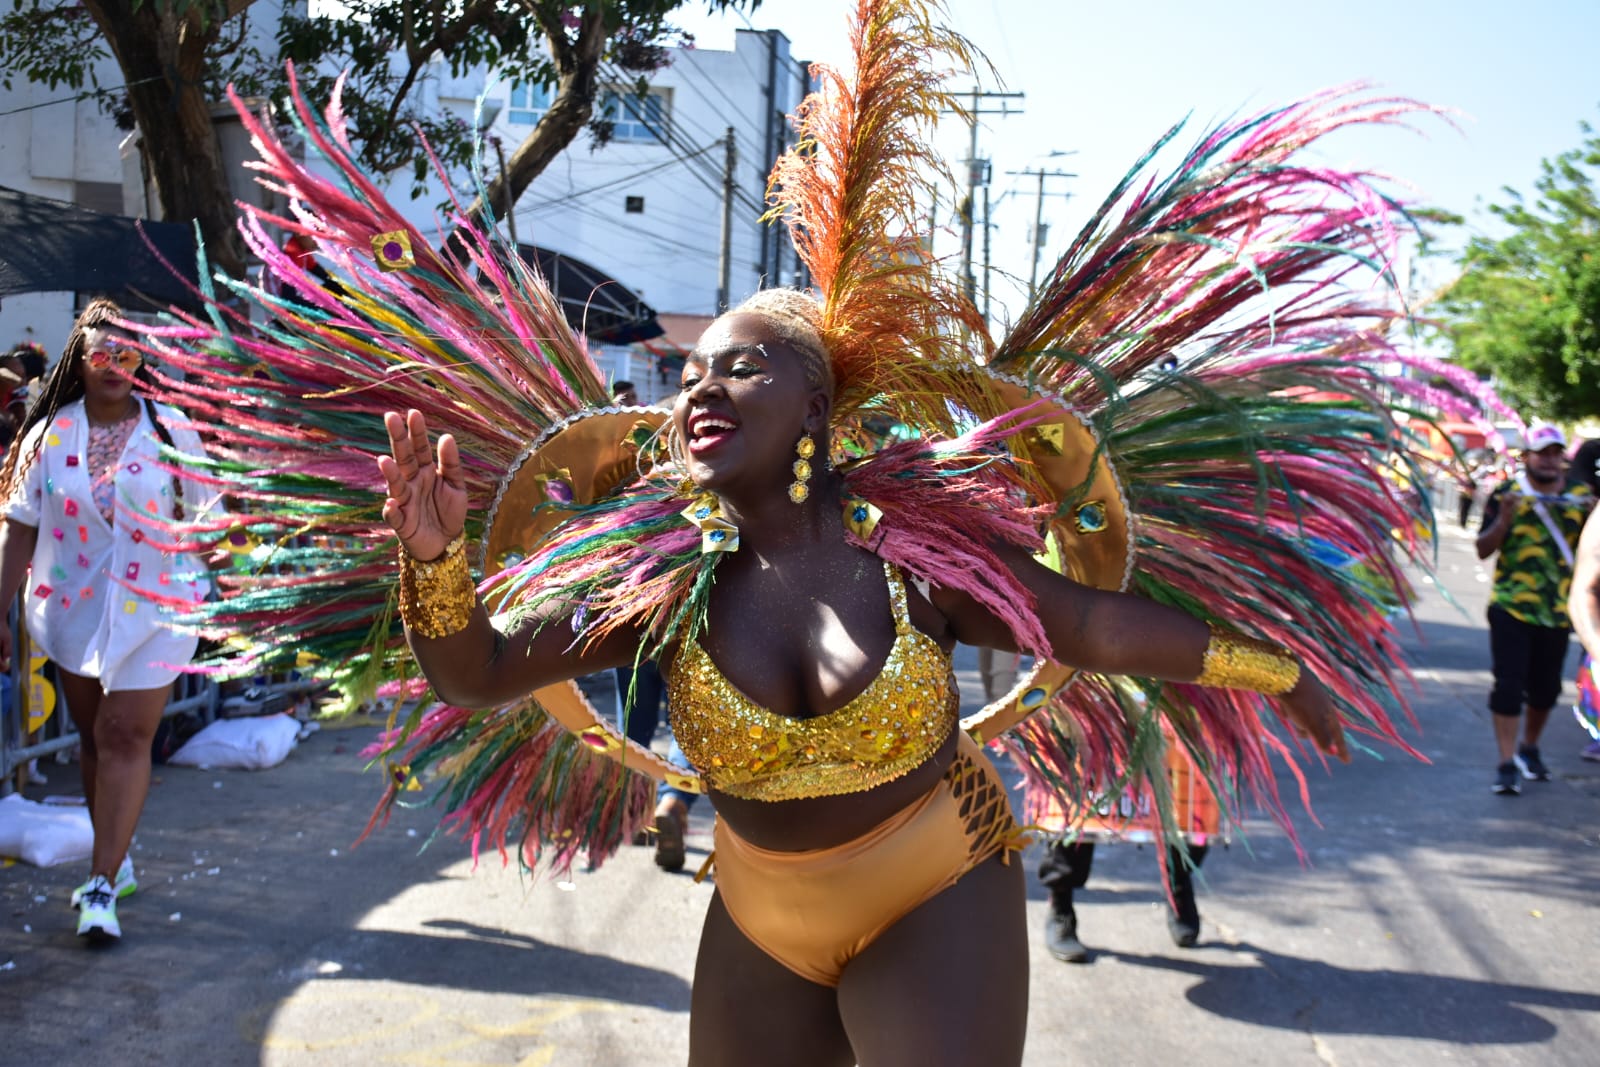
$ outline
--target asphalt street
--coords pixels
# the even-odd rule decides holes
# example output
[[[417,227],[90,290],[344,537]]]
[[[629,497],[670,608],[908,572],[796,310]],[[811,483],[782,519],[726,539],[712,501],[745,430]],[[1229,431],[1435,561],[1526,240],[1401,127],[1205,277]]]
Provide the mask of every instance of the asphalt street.
[[[114,948],[92,951],[75,938],[66,896],[83,875],[81,865],[0,868],[0,1063],[24,1065],[622,1065],[684,1063],[695,938],[712,886],[656,870],[650,848],[629,848],[598,871],[534,879],[449,837],[430,842],[437,812],[404,809],[357,847],[380,784],[357,755],[377,729],[366,721],[329,726],[308,739],[280,766],[260,773],[159,767],[134,854],[142,889],[120,907],[126,937]],[[1487,712],[1486,575],[1462,533],[1449,530],[1407,647],[1414,665],[1417,760],[1393,750],[1358,754],[1350,766],[1308,769],[1309,815],[1283,779],[1303,855],[1271,821],[1248,821],[1228,849],[1214,849],[1199,884],[1202,944],[1186,951],[1169,942],[1153,850],[1124,844],[1099,849],[1094,880],[1080,896],[1081,936],[1097,953],[1088,965],[1059,964],[1034,943],[1027,1064],[1586,1065],[1600,1061],[1600,765],[1578,758],[1585,739],[1564,707],[1552,718],[1543,749],[1556,778],[1505,798],[1489,791],[1495,761]],[[702,803],[692,818],[690,870],[705,856],[712,816]],[[76,766],[44,765],[52,781],[29,795],[76,791]],[[1037,935],[1046,916],[1030,852],[1029,924]]]

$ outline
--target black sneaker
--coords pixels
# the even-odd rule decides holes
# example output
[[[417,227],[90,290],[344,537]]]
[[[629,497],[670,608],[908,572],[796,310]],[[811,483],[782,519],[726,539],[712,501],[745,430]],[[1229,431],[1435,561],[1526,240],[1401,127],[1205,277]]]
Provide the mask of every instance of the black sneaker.
[[[1053,909],[1046,919],[1045,942],[1048,952],[1059,961],[1070,963],[1087,963],[1090,955],[1089,950],[1077,939],[1075,913],[1070,909],[1063,913]]]
[[[1493,787],[1493,792],[1500,795],[1518,795],[1520,791],[1519,770],[1515,761],[1509,761],[1498,765],[1496,779]]]
[[[1169,910],[1167,920],[1169,933],[1175,945],[1181,948],[1192,948],[1197,944],[1200,932],[1200,923],[1198,915],[1190,916],[1181,916]]]
[[[1550,781],[1551,773],[1542,760],[1538,748],[1533,746],[1524,745],[1519,747],[1513,761],[1524,778],[1533,781]]]

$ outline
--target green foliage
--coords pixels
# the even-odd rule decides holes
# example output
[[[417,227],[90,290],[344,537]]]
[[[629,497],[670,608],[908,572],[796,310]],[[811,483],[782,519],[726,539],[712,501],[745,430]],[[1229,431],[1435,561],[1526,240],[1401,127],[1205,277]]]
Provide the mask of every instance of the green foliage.
[[[0,85],[10,91],[17,82],[42,84],[51,89],[87,90],[97,96],[107,92],[95,76],[95,66],[110,55],[90,13],[80,6],[55,0],[12,0],[10,10],[0,14]]]
[[[607,0],[582,4],[545,0],[347,0],[338,14],[290,14],[282,20],[277,39],[280,56],[240,79],[239,88],[249,94],[280,100],[288,90],[283,61],[293,61],[308,99],[318,102],[332,97],[335,70],[346,70],[342,104],[354,135],[359,160],[374,173],[389,173],[410,167],[419,193],[433,167],[423,147],[424,138],[448,173],[465,174],[473,162],[474,130],[462,116],[444,113],[416,91],[428,77],[459,76],[482,66],[509,80],[553,89],[580,64],[580,29],[591,11],[600,11],[605,35],[601,70],[647,74],[667,63],[667,47],[685,39],[668,19],[684,0]],[[759,0],[708,0],[708,8],[759,7]],[[606,141],[606,124],[592,121],[589,132],[598,144]]]
[[[103,111],[115,115],[121,128],[133,128],[126,98],[127,80],[102,85],[97,68],[114,54],[89,6],[72,0],[11,0],[11,10],[0,14],[0,85],[10,91],[18,82],[37,84],[95,101]],[[177,35],[181,21],[186,37],[203,42],[206,58],[204,79],[209,97],[220,99],[225,85],[270,61],[245,44],[249,28],[248,1],[234,0],[231,6],[239,10],[230,17],[228,0],[132,0],[126,11],[137,13],[153,2],[158,12],[170,16],[172,32]],[[133,35],[125,17],[121,51],[147,47],[146,41]]]
[[[474,131],[462,117],[442,112],[418,91],[427,80],[446,72],[458,76],[481,65],[517,81],[554,88],[587,60],[579,48],[580,27],[596,12],[606,39],[600,59],[602,85],[632,79],[665,65],[668,46],[687,39],[668,20],[684,0],[591,0],[586,4],[549,0],[345,0],[341,10],[317,14],[287,11],[278,25],[276,54],[258,54],[243,43],[250,0],[126,0],[131,11],[152,7],[169,19],[173,34],[200,35],[207,43],[206,84],[209,96],[220,100],[223,87],[231,83],[245,96],[281,100],[287,90],[284,62],[294,62],[309,101],[329,100],[335,79],[326,70],[348,69],[342,100],[359,158],[370,170],[383,174],[410,167],[419,187],[431,167],[421,143],[425,137],[446,169],[460,175],[472,161]],[[0,85],[10,88],[16,79],[74,91],[125,117],[124,85],[100,85],[94,67],[116,53],[80,0],[10,0],[10,11],[0,15]],[[761,0],[701,0],[708,9],[758,8]],[[606,140],[606,123],[597,119],[590,128],[598,143]],[[563,145],[572,133],[557,131]]]
[[[1496,239],[1474,237],[1460,257],[1461,277],[1440,300],[1444,331],[1463,367],[1493,375],[1502,394],[1527,415],[1568,421],[1600,415],[1600,202],[1596,195],[1596,168],[1600,168],[1600,137],[1584,122],[1584,144],[1551,160],[1543,160],[1532,200],[1508,188],[1509,203],[1492,205],[1490,211],[1510,227],[1509,235]]]

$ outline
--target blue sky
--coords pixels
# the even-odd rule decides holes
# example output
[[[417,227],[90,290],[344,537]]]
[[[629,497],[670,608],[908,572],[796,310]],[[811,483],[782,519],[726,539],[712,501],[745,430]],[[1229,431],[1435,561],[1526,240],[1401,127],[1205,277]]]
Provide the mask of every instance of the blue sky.
[[[1529,0],[1519,5],[1469,0],[1354,0],[1325,4],[1232,0],[1210,2],[1083,3],[1078,0],[950,0],[948,23],[977,43],[997,69],[1006,90],[1026,93],[1021,115],[985,118],[978,150],[995,161],[991,199],[1010,193],[995,211],[995,260],[1026,281],[1037,180],[1006,177],[1005,171],[1047,167],[1074,171],[1078,177],[1049,184],[1074,196],[1045,198],[1044,217],[1051,226],[1046,263],[1144,148],[1172,123],[1191,113],[1196,124],[1285,103],[1320,89],[1356,81],[1456,111],[1457,130],[1442,120],[1422,121],[1420,135],[1391,128],[1342,133],[1318,148],[1320,162],[1379,170],[1414,188],[1413,197],[1469,217],[1471,231],[1494,228],[1480,205],[1503,198],[1503,185],[1531,191],[1540,161],[1579,144],[1583,120],[1600,123],[1600,4],[1590,0]],[[729,48],[736,27],[776,28],[791,38],[796,58],[840,62],[847,58],[845,25],[852,0],[765,0],[754,15],[703,16],[699,3],[686,4],[676,18],[706,48]],[[942,138],[952,155],[965,155],[965,128],[954,120]]]

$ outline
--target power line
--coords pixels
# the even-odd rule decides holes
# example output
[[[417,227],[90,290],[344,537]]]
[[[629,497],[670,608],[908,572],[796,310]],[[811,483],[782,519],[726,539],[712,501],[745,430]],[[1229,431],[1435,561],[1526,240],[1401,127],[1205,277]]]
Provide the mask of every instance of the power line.
[[[655,173],[678,166],[694,155],[700,155],[720,146],[720,141],[704,146],[685,158],[676,157],[667,161],[604,183],[564,194],[560,196],[521,205],[526,210],[536,210],[565,203],[634,182]]]
[[[669,115],[668,120],[659,127],[649,123],[642,124],[655,138],[681,158],[686,158],[686,153],[695,151],[677,132],[678,126],[694,129],[693,124],[681,121],[676,115]],[[722,196],[720,172],[713,177],[708,173],[695,168],[691,168],[697,179],[716,195]],[[756,200],[743,190],[735,187],[733,191],[735,198],[757,214],[765,213],[765,205]],[[602,63],[600,72],[622,84],[621,73],[613,65]]]
[[[573,210],[588,216],[594,220],[622,231],[634,239],[652,242],[665,248],[670,248],[689,253],[708,259],[716,257],[714,251],[636,228],[586,205],[573,204]]]
[[[691,71],[713,88],[729,107],[728,117],[741,127],[741,132],[749,135],[753,143],[759,143],[764,137],[753,123],[746,120],[738,105],[714,78],[697,66],[689,65],[679,68],[675,64],[673,69],[683,69],[686,73]],[[698,88],[687,84],[687,77],[684,87],[694,92],[703,100],[714,108],[715,104],[705,92]]]
[[[686,120],[674,110],[660,128],[648,124],[644,125],[658,141],[682,156],[688,144],[679,132],[680,128],[696,134],[703,138],[713,137],[712,132]],[[703,172],[702,183],[719,196],[722,194],[722,171],[713,164]],[[735,187],[735,196],[754,212],[761,213],[766,208],[743,190]],[[617,81],[621,81],[621,73],[612,65],[604,72]],[[717,137],[716,143],[723,144],[723,138]]]
[[[46,107],[69,102],[75,103],[80,101],[102,97],[130,87],[164,81],[166,79],[156,76],[125,83],[119,86],[98,88],[94,90],[84,91],[73,95],[21,106],[0,112],[0,117],[4,117]]]

